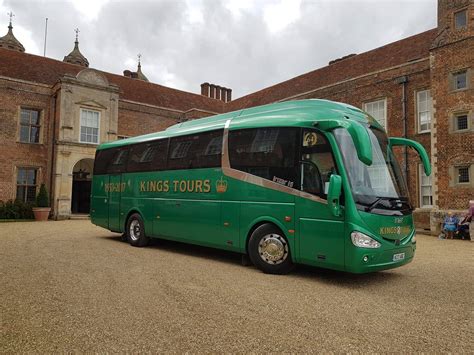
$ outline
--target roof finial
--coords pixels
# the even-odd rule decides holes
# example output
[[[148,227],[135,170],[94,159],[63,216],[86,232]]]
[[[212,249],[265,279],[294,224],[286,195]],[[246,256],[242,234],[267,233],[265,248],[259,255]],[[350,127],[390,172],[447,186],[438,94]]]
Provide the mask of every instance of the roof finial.
[[[75,43],[73,51],[66,56],[64,57],[63,61],[66,62],[73,64],[82,65],[80,66],[88,67],[89,63],[87,59],[82,54],[79,49],[78,35],[80,31],[77,27],[74,31],[75,31],[76,35],[75,39]]]
[[[141,59],[142,55],[140,53],[137,55],[138,59],[138,67],[140,70],[141,66]]]
[[[15,14],[11,11],[6,14],[9,16],[9,22],[8,31],[6,35],[2,37],[0,37],[0,48],[5,48],[18,51],[20,52],[24,52],[25,50],[23,46],[15,37],[12,30],[13,29],[12,24],[12,20],[15,15]]]
[[[12,18],[16,15],[11,11],[8,13],[6,14],[9,15],[9,28],[12,27]]]

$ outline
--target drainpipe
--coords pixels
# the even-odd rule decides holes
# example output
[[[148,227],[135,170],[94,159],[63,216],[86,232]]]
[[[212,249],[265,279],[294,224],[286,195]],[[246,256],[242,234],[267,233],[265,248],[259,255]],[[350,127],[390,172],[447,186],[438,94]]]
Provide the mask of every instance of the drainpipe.
[[[50,193],[50,203],[51,201],[54,209],[54,199],[53,201],[54,193],[53,189],[54,185],[54,181],[55,157],[55,152],[56,130],[56,113],[57,97],[57,93],[55,93],[52,99],[53,102],[51,111],[52,113],[52,120],[53,124],[51,144],[51,163],[50,182],[49,186],[50,185],[49,189]],[[55,215],[57,211],[54,211]]]
[[[408,76],[403,76],[396,79],[396,83],[401,84],[402,86],[402,110],[403,130],[403,138],[408,138],[407,127],[407,90]],[[405,145],[404,150],[404,164],[405,176],[408,187],[409,185],[409,176],[408,153],[408,149]]]

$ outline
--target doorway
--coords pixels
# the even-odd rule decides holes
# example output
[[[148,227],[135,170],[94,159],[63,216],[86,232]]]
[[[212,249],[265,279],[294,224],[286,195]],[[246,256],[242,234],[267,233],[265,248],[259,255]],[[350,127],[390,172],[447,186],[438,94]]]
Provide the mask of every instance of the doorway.
[[[93,167],[94,159],[83,159],[76,163],[73,169],[72,197],[71,206],[71,210],[72,214],[89,214],[90,210],[90,201],[91,187]]]

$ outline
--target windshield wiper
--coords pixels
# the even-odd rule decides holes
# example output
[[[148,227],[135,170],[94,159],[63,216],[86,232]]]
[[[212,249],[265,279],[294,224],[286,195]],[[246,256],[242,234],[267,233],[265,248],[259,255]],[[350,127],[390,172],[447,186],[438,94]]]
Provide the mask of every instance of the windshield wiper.
[[[374,208],[375,208],[383,198],[384,197],[377,197],[375,201],[365,208],[366,213],[367,212],[369,212]]]
[[[398,198],[388,197],[377,197],[375,201],[370,205],[365,208],[365,212],[369,212],[372,210],[383,200],[387,201],[391,204],[388,206],[390,209],[394,209],[394,206],[397,210],[398,209],[402,208],[403,204],[408,204],[408,200],[407,198],[402,197]],[[411,208],[409,205],[409,208]]]

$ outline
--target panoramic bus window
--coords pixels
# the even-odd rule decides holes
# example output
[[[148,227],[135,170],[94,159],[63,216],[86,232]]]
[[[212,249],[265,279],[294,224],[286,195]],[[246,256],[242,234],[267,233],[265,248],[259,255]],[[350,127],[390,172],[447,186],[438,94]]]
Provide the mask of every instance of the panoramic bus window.
[[[167,157],[168,139],[163,139],[161,140],[145,143],[136,144],[131,147],[127,170],[129,172],[139,172],[159,170],[165,170]]]
[[[126,171],[126,167],[128,154],[128,148],[118,148],[113,149],[115,153],[108,166],[108,173],[123,173]]]
[[[326,199],[330,176],[336,172],[336,169],[331,147],[326,138],[321,134],[313,130],[303,130],[301,153],[301,190],[321,197]]]
[[[94,162],[94,168],[93,175],[100,175],[107,174],[108,170],[108,166],[110,162],[114,156],[116,152],[114,149],[107,149],[105,150],[100,150],[96,151],[96,154]]]
[[[223,134],[223,130],[218,130],[196,134],[171,138],[168,155],[168,169],[172,170],[179,169],[193,169],[202,168],[219,167],[221,162],[222,140]]]
[[[299,129],[294,128],[261,128],[257,129],[248,129],[231,131],[229,137],[229,155],[232,168],[240,170],[275,182],[288,187],[298,188],[298,171],[296,143]]]

